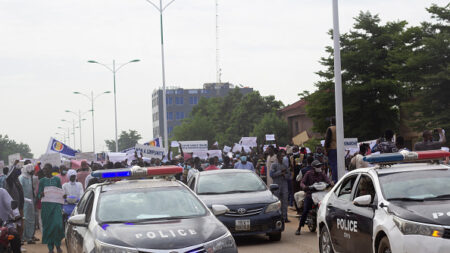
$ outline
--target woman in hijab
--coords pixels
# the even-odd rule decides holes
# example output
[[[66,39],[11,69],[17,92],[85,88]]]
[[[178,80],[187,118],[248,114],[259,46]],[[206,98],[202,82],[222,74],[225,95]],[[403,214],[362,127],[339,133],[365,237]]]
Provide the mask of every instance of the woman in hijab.
[[[54,252],[53,250],[56,245],[57,253],[62,253],[61,245],[61,241],[64,237],[63,225],[62,210],[62,204],[58,203],[48,202],[42,202],[41,205],[42,205],[41,214],[43,229],[43,234],[42,243],[47,245],[50,253]],[[40,180],[39,185],[38,198],[43,198],[45,194],[44,193],[44,189],[47,187],[54,187],[61,188],[61,183],[59,178],[52,175],[52,168],[51,164],[45,164],[44,169],[43,168],[45,177]]]
[[[36,244],[33,240],[35,229],[35,217],[34,198],[35,200],[33,185],[33,181],[32,177],[34,173],[34,168],[32,164],[26,164],[22,169],[22,173],[19,177],[19,181],[22,186],[25,201],[24,202],[24,207],[23,211],[24,219],[23,240],[30,244]]]
[[[68,178],[69,178],[69,182],[65,183],[62,187],[62,190],[63,188],[65,194],[65,198],[69,197],[68,196],[72,197],[78,201],[81,197],[83,194],[83,186],[80,182],[76,182],[77,177],[77,173],[74,169],[70,169],[67,174]]]

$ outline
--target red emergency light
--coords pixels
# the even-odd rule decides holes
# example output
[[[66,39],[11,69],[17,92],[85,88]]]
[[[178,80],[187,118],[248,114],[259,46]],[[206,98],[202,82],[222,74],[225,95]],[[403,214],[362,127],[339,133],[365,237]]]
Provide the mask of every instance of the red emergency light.
[[[104,179],[132,178],[154,177],[157,176],[169,176],[181,173],[183,172],[183,168],[176,166],[169,166],[147,167],[141,167],[135,166],[131,168],[119,169],[99,170],[92,172],[92,176],[97,178]]]

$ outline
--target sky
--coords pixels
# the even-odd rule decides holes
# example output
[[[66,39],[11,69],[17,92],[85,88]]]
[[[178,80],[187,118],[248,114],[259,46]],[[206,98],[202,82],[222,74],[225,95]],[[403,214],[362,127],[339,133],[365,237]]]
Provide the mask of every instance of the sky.
[[[162,85],[159,12],[145,0],[106,0],[86,1],[66,0],[62,1],[46,0],[0,0],[0,113],[0,134],[7,134],[11,139],[28,144],[36,158],[45,152],[51,136],[62,139],[59,127],[66,128],[73,125],[62,120],[72,121],[79,118],[65,110],[85,113],[81,131],[83,151],[92,151],[92,118],[88,111],[91,105],[87,98],[72,93],[76,91],[97,94],[113,90],[113,74],[102,65],[86,63],[90,59],[111,66],[114,59],[118,65],[140,58],[140,62],[128,64],[118,71],[116,77],[118,126],[119,131],[137,130],[146,142],[152,138],[152,118],[151,93]],[[315,73],[323,68],[319,63],[320,57],[326,56],[325,47],[333,44],[327,33],[332,26],[332,0],[279,0],[275,1],[239,0],[219,0],[219,30],[220,66],[222,70],[222,81],[252,87],[264,96],[273,95],[287,105],[300,99],[297,94],[305,90],[314,91],[314,83],[319,80]],[[216,23],[215,0],[177,0],[164,11],[164,29],[166,72],[166,85],[187,88],[201,88],[203,83],[216,81]],[[340,33],[349,32],[359,11],[369,11],[380,16],[382,22],[405,20],[412,26],[431,19],[425,8],[434,3],[444,7],[448,0],[347,0],[339,2]],[[104,139],[114,139],[114,99],[112,94],[105,94],[95,99],[95,142],[96,151],[106,150]],[[79,131],[77,128],[75,148],[80,149]],[[74,147],[73,136],[70,145]]]

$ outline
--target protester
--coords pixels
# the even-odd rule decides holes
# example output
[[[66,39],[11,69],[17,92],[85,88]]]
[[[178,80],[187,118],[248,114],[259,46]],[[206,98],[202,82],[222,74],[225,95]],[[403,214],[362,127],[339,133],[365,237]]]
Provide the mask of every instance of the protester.
[[[9,171],[9,168],[7,167],[5,167],[2,169],[3,173],[0,177],[0,188],[4,188],[4,183],[6,179],[6,177]]]
[[[439,136],[439,140],[434,141],[433,138],[433,132],[429,130],[425,130],[423,133],[423,141],[419,142],[414,145],[414,150],[416,151],[433,150],[437,150],[442,148],[446,144],[446,140],[445,131],[441,128],[439,128],[434,130]]]
[[[266,168],[269,169],[270,169],[273,163],[276,162],[277,158],[274,147],[271,145],[269,145],[267,149],[267,155],[268,153],[266,160]],[[266,173],[267,179],[267,185],[269,185],[273,183],[273,181],[270,175],[270,173]]]
[[[60,178],[61,182],[61,184],[67,183],[69,180],[68,175],[67,177],[67,172],[68,170],[66,166],[65,165],[61,165],[59,171],[59,173],[58,177]]]
[[[328,161],[331,169],[332,179],[335,183],[338,181],[337,160],[337,150],[336,133],[335,118],[331,118],[331,126],[327,129],[326,133],[325,144],[325,155],[328,156]]]
[[[301,188],[305,191],[305,195],[303,207],[303,211],[300,219],[299,226],[295,234],[300,236],[301,232],[300,233],[301,229],[304,225],[306,221],[307,216],[313,205],[312,194],[316,190],[312,186],[314,183],[325,182],[331,185],[335,185],[322,171],[322,165],[318,160],[314,160],[312,164],[313,170],[308,171],[301,181]]]
[[[8,172],[8,174],[4,183],[4,187],[8,192],[11,197],[18,203],[18,209],[21,217],[22,216],[23,218],[24,198],[24,194],[22,186],[20,183],[19,179],[18,179],[21,174],[21,169],[17,168],[16,167],[19,162],[20,161],[16,160],[11,168]],[[17,230],[19,235],[23,235],[23,220],[22,220],[19,225]]]
[[[75,170],[71,169],[72,170],[69,170],[67,174],[69,178],[69,182],[66,183],[62,185],[62,189],[64,190],[64,196],[65,200],[68,196],[71,196],[78,200],[80,199],[84,192],[82,184],[80,182],[76,182],[77,177],[77,173]]]
[[[26,164],[22,169],[22,173],[19,177],[19,181],[22,187],[24,196],[24,200],[23,216],[24,224],[22,238],[25,241],[29,244],[35,244],[33,239],[35,230],[35,208],[34,204],[35,200],[34,188],[33,184],[34,166],[31,164]]]
[[[369,144],[365,143],[362,143],[360,146],[360,150],[358,154],[352,158],[350,163],[349,170],[350,171],[354,169],[365,168],[369,167],[369,163],[365,162],[363,159],[365,155],[367,155],[368,152],[370,148]]]
[[[83,189],[86,189],[85,181],[87,176],[91,174],[91,172],[88,164],[87,161],[82,161],[81,163],[81,167],[78,171],[77,174],[77,178],[79,182],[83,185]],[[119,162],[117,162],[114,166],[114,167],[118,166],[118,168],[122,168],[122,164]]]
[[[240,162],[236,163],[234,167],[236,169],[243,169],[250,170],[254,172],[255,172],[255,170],[253,164],[251,162],[247,162],[247,156],[240,156]]]
[[[13,200],[9,193],[4,189],[0,187],[0,219],[4,221],[7,221],[14,217],[15,217],[11,204]],[[20,253],[21,251],[21,237],[19,233],[14,229],[13,224],[10,224],[8,228],[9,228],[9,232],[14,236],[14,239],[10,241],[10,243],[11,249],[13,253]]]
[[[235,167],[231,164],[231,160],[230,157],[226,156],[224,156],[223,161],[222,169],[231,169]]]
[[[278,185],[279,189],[273,193],[278,197],[281,202],[281,209],[284,221],[289,222],[287,214],[288,198],[288,185],[287,180],[290,180],[291,174],[288,168],[283,161],[283,156],[281,152],[278,152],[276,162],[272,163],[270,170],[270,175],[273,180],[273,183]]]
[[[61,245],[61,241],[64,237],[64,234],[62,220],[62,205],[58,203],[46,202],[42,202],[42,213],[41,211],[43,229],[42,230],[42,243],[47,245],[50,253],[52,253],[55,245],[58,253],[62,253]],[[39,187],[38,198],[42,199],[45,195],[44,192],[45,188],[51,186],[61,188],[61,183],[59,178],[51,175],[52,168],[51,164],[44,164],[44,171],[45,177],[40,180]]]
[[[219,170],[218,166],[217,168],[217,163],[215,158],[213,157],[214,158],[210,158],[209,161],[209,166],[208,166],[204,169],[205,171],[214,170]]]
[[[391,153],[398,152],[398,150],[395,142],[393,142],[394,132],[391,130],[386,130],[383,138],[377,140],[377,144],[373,147],[371,151],[372,153],[376,152],[385,153]]]

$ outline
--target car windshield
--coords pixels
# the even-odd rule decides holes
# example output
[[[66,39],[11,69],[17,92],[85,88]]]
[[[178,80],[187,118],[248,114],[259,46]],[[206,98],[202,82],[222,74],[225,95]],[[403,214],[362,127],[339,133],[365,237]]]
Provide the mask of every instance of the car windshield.
[[[197,194],[224,194],[242,192],[246,192],[263,191],[267,189],[264,183],[253,173],[219,173],[215,174],[204,174],[200,175],[197,188]]]
[[[102,193],[99,199],[97,210],[97,219],[99,223],[128,222],[136,222],[160,219],[175,219],[197,217],[206,215],[206,209],[196,197],[189,191],[181,187],[159,187],[157,188],[133,189],[117,191],[112,190]]]
[[[450,198],[450,169],[443,169],[441,170],[434,170],[414,171],[397,173],[387,174],[380,174],[379,177],[380,183],[384,197],[388,200],[403,200],[420,201],[434,199],[446,198],[446,199]]]

